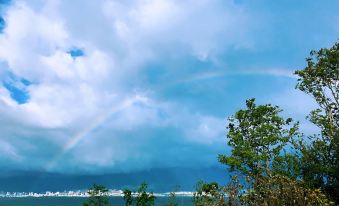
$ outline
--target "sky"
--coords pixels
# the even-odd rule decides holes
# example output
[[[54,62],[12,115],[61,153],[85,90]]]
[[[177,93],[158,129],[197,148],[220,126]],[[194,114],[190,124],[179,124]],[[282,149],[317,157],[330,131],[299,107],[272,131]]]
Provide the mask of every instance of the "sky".
[[[311,50],[332,46],[339,37],[339,1],[333,0],[312,1],[306,0],[256,0],[72,0],[0,0],[0,171],[43,171],[70,174],[93,174],[148,170],[154,168],[200,168],[218,165],[217,155],[230,153],[226,143],[226,132],[227,117],[244,107],[246,99],[256,97],[258,104],[272,103],[279,106],[284,110],[282,114],[300,121],[302,133],[309,134],[317,132],[316,128],[305,120],[305,116],[316,106],[312,99],[295,89],[297,79],[292,72],[305,67],[305,59]]]

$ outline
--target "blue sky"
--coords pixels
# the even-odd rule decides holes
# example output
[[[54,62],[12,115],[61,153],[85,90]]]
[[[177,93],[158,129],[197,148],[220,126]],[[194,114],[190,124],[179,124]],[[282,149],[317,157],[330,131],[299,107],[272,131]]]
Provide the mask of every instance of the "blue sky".
[[[102,173],[143,170],[153,168],[181,167],[196,168],[218,165],[216,155],[228,152],[225,136],[226,117],[243,107],[246,99],[255,97],[259,103],[274,103],[284,108],[283,114],[301,121],[301,130],[307,134],[316,133],[316,128],[303,119],[316,104],[309,97],[295,90],[296,79],[293,75],[294,70],[303,68],[310,50],[332,46],[339,37],[339,2],[335,0],[312,1],[306,0],[257,1],[237,0],[143,0],[139,1],[101,0],[96,1],[84,0],[39,0],[15,1],[0,1],[0,168],[7,171],[14,170],[50,171],[65,173]]]

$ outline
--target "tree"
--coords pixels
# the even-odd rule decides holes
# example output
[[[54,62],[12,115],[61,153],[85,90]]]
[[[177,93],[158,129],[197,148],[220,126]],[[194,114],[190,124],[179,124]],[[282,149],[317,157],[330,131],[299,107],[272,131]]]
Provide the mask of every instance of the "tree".
[[[136,205],[139,206],[152,206],[154,205],[155,197],[152,192],[147,193],[146,191],[148,186],[146,183],[142,183],[139,188],[138,191],[138,193],[136,199]]]
[[[303,206],[333,206],[334,204],[318,189],[307,188],[303,181],[294,180],[284,175],[276,174],[278,175],[260,177],[260,183],[255,190],[249,188],[240,198],[241,205],[246,206],[260,205],[261,206],[296,206],[294,205]]]
[[[243,190],[244,186],[240,184],[238,176],[235,175],[230,177],[230,181],[229,182],[226,186],[224,190],[226,192],[227,196],[227,200],[228,206],[240,206],[241,204],[241,200],[243,196]]]
[[[311,112],[308,119],[322,130],[320,135],[314,135],[310,137],[310,144],[301,144],[303,159],[302,163],[303,178],[314,187],[320,187],[332,197],[339,205],[339,109],[339,41],[331,48],[324,48],[317,51],[311,51],[310,55],[307,59],[307,66],[302,70],[294,72],[299,78],[296,88],[312,96],[319,106],[319,108]]]
[[[127,206],[131,206],[133,202],[133,200],[132,191],[128,189],[125,189],[123,192],[123,197],[125,201],[125,205]]]
[[[95,184],[88,190],[88,194],[90,195],[87,201],[83,203],[83,206],[110,206],[109,202],[108,193],[108,189],[101,185],[97,185]]]
[[[196,186],[196,191],[193,196],[193,202],[195,206],[226,206],[225,198],[225,194],[224,187],[220,186],[217,182],[206,183],[202,181],[199,181]]]
[[[240,206],[242,202],[243,192],[243,186],[241,185],[237,176],[230,176],[230,182],[226,186],[222,186],[215,182],[208,183],[202,182],[204,181],[199,181],[196,186],[196,191],[193,195],[193,202],[195,206]]]
[[[148,186],[146,183],[142,183],[139,187],[137,192],[136,197],[133,197],[133,194],[131,190],[127,189],[126,188],[123,192],[123,197],[125,201],[125,205],[127,206],[131,206],[135,200],[136,206],[152,206],[154,205],[155,197],[153,193],[154,192],[148,192],[146,191]]]
[[[282,111],[279,107],[268,104],[256,106],[255,99],[250,99],[246,101],[247,110],[240,110],[228,119],[229,123],[227,127],[229,131],[227,135],[228,139],[228,145],[231,146],[231,156],[219,155],[219,161],[224,164],[230,166],[231,171],[237,171],[251,178],[255,183],[260,176],[272,175],[277,170],[273,170],[273,166],[272,162],[279,162],[278,159],[285,159],[281,153],[288,143],[291,143],[293,138],[298,134],[298,123],[293,123],[291,118],[285,119],[278,114]]]
[[[300,162],[300,152],[298,151],[301,140],[298,130],[298,123],[294,123],[291,118],[284,118],[280,116],[281,109],[277,106],[273,106],[269,104],[256,106],[254,98],[246,101],[246,109],[240,110],[229,118],[228,131],[228,144],[231,148],[231,153],[229,156],[223,155],[219,155],[220,162],[229,166],[231,171],[235,172],[244,176],[247,183],[240,184],[237,179],[233,179],[233,184],[231,184],[223,190],[227,192],[231,198],[227,205],[261,205],[265,206],[272,205],[332,205],[332,204],[321,191],[313,188],[309,189],[300,178],[300,168],[297,166]],[[209,205],[218,206],[214,202],[220,199],[211,194],[207,198]],[[207,191],[205,194],[211,193],[210,191],[220,191],[219,187],[212,185],[207,188],[215,188]]]

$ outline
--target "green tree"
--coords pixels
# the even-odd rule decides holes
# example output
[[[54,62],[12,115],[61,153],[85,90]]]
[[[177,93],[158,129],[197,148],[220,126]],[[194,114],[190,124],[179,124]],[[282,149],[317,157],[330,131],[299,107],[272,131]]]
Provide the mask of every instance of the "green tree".
[[[224,187],[220,186],[217,182],[206,183],[202,181],[199,181],[196,186],[196,191],[193,196],[193,202],[195,206],[226,206],[225,197],[225,192]]]
[[[281,109],[277,106],[273,106],[269,104],[256,106],[254,98],[246,101],[246,109],[240,110],[229,118],[228,131],[228,144],[231,148],[231,153],[229,156],[223,155],[219,155],[219,161],[229,166],[231,171],[241,174],[246,179],[246,183],[240,184],[239,181],[233,179],[233,183],[224,189],[231,198],[227,205],[278,205],[298,205],[302,206],[321,205],[333,205],[320,190],[307,188],[300,179],[300,169],[298,165],[300,162],[300,155],[299,146],[302,141],[298,131],[298,123],[293,123],[292,118],[284,118],[280,116]],[[211,202],[219,199],[215,197]],[[214,206],[219,204],[210,204]],[[208,196],[213,198],[213,195]]]
[[[108,189],[105,187],[101,185],[98,185],[94,184],[88,191],[89,197],[87,201],[83,203],[83,206],[110,206],[108,195]]]
[[[226,186],[222,186],[215,182],[207,183],[200,181],[196,184],[196,191],[193,195],[193,202],[195,206],[241,206],[241,200],[243,193],[242,191],[243,187],[240,183],[237,176],[231,176],[230,181]]]
[[[125,201],[125,205],[127,206],[131,206],[133,202],[133,200],[132,191],[128,189],[125,189],[123,192],[123,197]]]
[[[138,192],[136,199],[136,205],[139,206],[152,206],[154,205],[155,197],[153,193],[154,192],[148,192],[146,191],[148,186],[146,183],[142,183],[139,188],[137,194]]]
[[[318,126],[321,130],[321,135],[314,135],[310,137],[310,144],[305,143],[299,144],[303,155],[302,164],[303,178],[314,187],[320,187],[325,191],[339,204],[339,109],[339,44],[338,42],[331,48],[324,48],[317,51],[311,51],[310,55],[307,59],[307,66],[302,70],[294,72],[299,78],[296,88],[312,96],[319,106],[319,108],[311,112],[308,118],[311,122]]]
[[[247,109],[240,110],[228,119],[229,123],[227,127],[229,131],[227,135],[228,140],[228,144],[231,148],[231,156],[219,155],[219,161],[224,164],[230,166],[231,171],[237,171],[249,177],[255,182],[262,176],[271,175],[278,170],[273,170],[274,165],[277,169],[277,164],[285,163],[292,164],[296,164],[295,162],[281,161],[281,159],[285,160],[286,158],[282,156],[282,152],[287,145],[292,142],[293,138],[298,135],[298,123],[293,123],[291,118],[285,119],[278,114],[282,111],[279,107],[270,105],[270,104],[257,106],[255,103],[255,99],[250,99],[246,101]],[[294,166],[290,166],[286,168],[294,168]]]

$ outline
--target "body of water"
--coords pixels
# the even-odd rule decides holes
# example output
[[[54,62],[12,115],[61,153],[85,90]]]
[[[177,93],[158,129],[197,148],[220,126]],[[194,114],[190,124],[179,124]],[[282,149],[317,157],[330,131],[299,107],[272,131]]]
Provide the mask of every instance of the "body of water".
[[[83,202],[87,199],[84,197],[38,197],[40,198],[32,197],[12,198],[8,198],[4,197],[6,198],[0,198],[0,206],[82,206]],[[179,206],[193,206],[192,201],[192,197],[177,197],[177,202]],[[122,197],[110,197],[110,202],[112,206],[124,206],[124,201]],[[157,197],[155,202],[155,206],[164,206],[168,199],[167,197]]]

